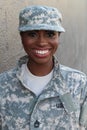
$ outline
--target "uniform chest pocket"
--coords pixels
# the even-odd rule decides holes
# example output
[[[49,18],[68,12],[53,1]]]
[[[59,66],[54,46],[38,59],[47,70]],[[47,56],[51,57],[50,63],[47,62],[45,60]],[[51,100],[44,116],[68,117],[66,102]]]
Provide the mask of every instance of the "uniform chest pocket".
[[[39,107],[43,106],[41,105],[45,106],[47,103],[49,108],[55,108],[53,107],[60,108],[64,108],[62,103],[59,97],[56,97],[52,98],[46,99],[40,102]]]
[[[50,105],[50,109],[53,110],[64,110],[64,107],[60,99],[59,98],[59,97],[51,99],[50,99],[49,103]]]
[[[55,98],[46,99],[40,102],[38,106],[40,111],[41,111],[47,114],[49,113],[51,117],[51,114],[53,116],[57,116],[65,112],[64,106],[63,105],[60,99],[58,98],[60,97],[53,97]]]

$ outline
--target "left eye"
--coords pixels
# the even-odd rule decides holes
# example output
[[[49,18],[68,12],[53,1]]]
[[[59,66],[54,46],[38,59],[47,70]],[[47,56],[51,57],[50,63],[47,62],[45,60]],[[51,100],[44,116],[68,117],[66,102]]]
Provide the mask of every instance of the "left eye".
[[[55,36],[55,32],[53,31],[47,31],[46,33],[48,37],[52,37],[51,38]]]

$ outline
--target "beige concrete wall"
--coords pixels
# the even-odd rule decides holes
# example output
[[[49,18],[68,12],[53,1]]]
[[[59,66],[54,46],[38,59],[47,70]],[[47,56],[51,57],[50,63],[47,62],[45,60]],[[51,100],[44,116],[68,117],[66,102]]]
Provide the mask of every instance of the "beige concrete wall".
[[[63,16],[63,24],[66,30],[66,33],[62,34],[60,40],[60,44],[59,49],[56,54],[58,56],[59,60],[61,63],[80,70],[85,72],[86,74],[87,72],[87,42],[86,44],[87,38],[87,25],[86,27],[87,21],[87,13],[86,15],[87,9],[87,0],[44,0],[0,0],[0,72],[2,72],[6,70],[14,67],[19,57],[25,54],[22,47],[19,34],[17,30],[18,24],[18,15],[20,10],[26,6],[31,5],[47,5],[56,7],[62,12]]]

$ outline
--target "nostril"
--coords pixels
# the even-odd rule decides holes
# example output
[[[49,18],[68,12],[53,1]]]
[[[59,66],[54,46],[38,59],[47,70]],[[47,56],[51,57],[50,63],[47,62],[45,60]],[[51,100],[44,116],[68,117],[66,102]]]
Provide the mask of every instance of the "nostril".
[[[39,38],[37,43],[39,44],[37,45],[44,46],[48,44],[47,40],[43,39],[40,38],[40,40]]]

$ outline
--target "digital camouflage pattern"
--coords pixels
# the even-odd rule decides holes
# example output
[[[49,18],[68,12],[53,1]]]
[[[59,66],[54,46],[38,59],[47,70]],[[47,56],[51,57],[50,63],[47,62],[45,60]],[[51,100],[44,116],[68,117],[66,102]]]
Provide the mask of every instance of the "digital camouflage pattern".
[[[87,93],[87,80],[85,75],[81,72],[64,66],[59,64],[56,58],[54,58],[54,68],[53,77],[46,87],[38,97],[28,89],[24,86],[24,84],[21,79],[21,65],[27,62],[28,58],[26,55],[25,57],[21,58],[17,67],[16,68],[4,73],[0,74],[0,118],[1,116],[0,123],[0,130],[87,130],[87,97],[86,99]]]
[[[57,9],[53,7],[43,6],[31,6],[27,7],[20,12],[19,19],[19,31],[23,31],[36,30],[51,30],[61,32],[65,32],[65,31],[61,24],[62,19],[62,15],[61,14]]]

